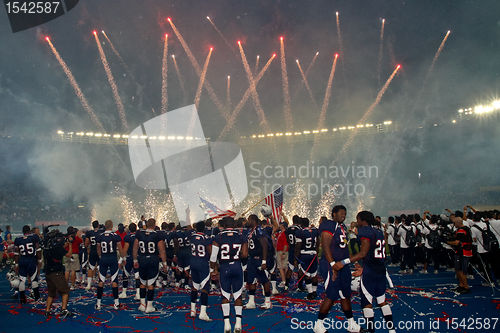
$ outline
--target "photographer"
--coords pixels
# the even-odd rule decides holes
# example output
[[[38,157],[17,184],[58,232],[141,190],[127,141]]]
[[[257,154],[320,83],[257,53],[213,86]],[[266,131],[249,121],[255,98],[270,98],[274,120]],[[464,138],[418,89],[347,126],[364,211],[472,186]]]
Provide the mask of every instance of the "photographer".
[[[72,316],[71,312],[67,310],[70,289],[64,275],[63,259],[67,253],[65,246],[70,245],[65,238],[64,235],[57,230],[53,230],[46,234],[44,245],[45,273],[48,291],[48,295],[46,309],[46,317],[51,314],[51,308],[53,301],[58,291],[61,296],[62,302],[61,311],[58,318],[64,318]]]
[[[470,229],[463,224],[463,214],[461,211],[457,211],[449,217],[457,229],[455,233],[455,239],[448,241],[448,244],[455,248],[455,269],[459,286],[457,287],[455,291],[460,294],[470,293],[470,288],[467,279],[467,271],[470,260],[472,256],[472,238]]]
[[[80,270],[79,251],[80,244],[83,242],[81,235],[81,231],[70,226],[67,229],[68,251],[66,255],[63,259],[63,264],[65,268],[65,277],[68,282],[71,283],[71,290],[74,290],[76,281],[76,272]]]

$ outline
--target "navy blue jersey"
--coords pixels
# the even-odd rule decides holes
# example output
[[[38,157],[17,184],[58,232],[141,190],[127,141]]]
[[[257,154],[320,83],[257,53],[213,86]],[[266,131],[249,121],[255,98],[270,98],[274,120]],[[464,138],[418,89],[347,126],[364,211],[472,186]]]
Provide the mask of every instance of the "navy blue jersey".
[[[358,239],[365,239],[369,240],[370,244],[370,248],[366,256],[363,260],[363,272],[367,271],[367,273],[371,272],[377,274],[385,276],[386,272],[385,263],[385,239],[383,231],[377,228],[370,226],[364,226],[358,228]]]
[[[102,231],[98,230],[90,230],[86,232],[85,237],[89,239],[90,243],[90,253],[93,254],[97,255],[97,238],[101,233],[102,235]]]
[[[178,242],[179,250],[184,250],[189,249],[189,238],[193,232],[194,231],[185,229],[183,230],[177,230],[175,234],[175,236]]]
[[[30,235],[25,235],[21,237],[17,237],[14,242],[14,245],[18,248],[18,252],[21,257],[31,258],[35,258],[38,245],[40,241],[38,235],[34,234],[28,234]]]
[[[320,233],[327,232],[333,236],[330,246],[330,250],[334,261],[340,261],[344,259],[349,258],[349,251],[347,245],[346,228],[343,223],[338,223],[328,220],[320,224]]]
[[[267,242],[267,240],[266,236],[260,226],[258,226],[252,230],[248,237],[249,255],[251,257],[257,257],[262,258],[263,252],[262,246],[260,240],[263,239]],[[269,252],[269,247],[268,250]]]
[[[215,236],[214,242],[218,244],[219,248],[218,260],[220,264],[228,263],[238,261],[240,261],[240,253],[242,245],[247,242],[247,238],[242,235],[235,229],[228,228],[222,231]]]
[[[190,235],[189,241],[191,249],[191,254],[193,258],[205,260],[208,262],[210,258],[209,251],[209,247],[212,243],[212,238],[202,233],[197,233]]]
[[[169,251],[174,249],[175,247],[175,245],[176,231],[174,230],[170,231],[169,230],[166,234],[165,232],[165,239],[166,247],[168,246]]]
[[[296,241],[295,237],[295,233],[301,228],[295,225],[292,225],[285,230],[285,234],[287,238],[289,253],[294,253]]]
[[[313,227],[309,227],[311,228],[307,228],[299,230],[295,233],[295,236],[297,243],[301,243],[301,254],[316,254],[316,250],[319,239],[319,235],[320,233],[318,229]]]
[[[107,257],[117,259],[117,251],[118,245],[121,241],[121,237],[115,233],[111,231],[106,231],[98,235],[95,240],[98,245],[99,243],[101,250],[101,258],[107,258]]]
[[[132,256],[133,254],[133,248],[136,235],[135,233],[128,233],[124,238],[124,242],[129,244],[129,246],[127,252],[127,256]]]
[[[158,243],[164,239],[164,235],[156,231],[144,230],[136,232],[136,239],[138,242],[138,256],[146,256],[157,255],[159,254],[158,247]]]

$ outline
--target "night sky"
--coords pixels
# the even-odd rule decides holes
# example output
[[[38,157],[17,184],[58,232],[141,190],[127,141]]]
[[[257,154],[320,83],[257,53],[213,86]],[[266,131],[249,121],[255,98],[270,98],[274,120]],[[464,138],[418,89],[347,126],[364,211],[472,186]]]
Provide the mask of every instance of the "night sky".
[[[170,15],[202,66],[210,45],[215,48],[206,74],[221,101],[226,101],[226,75],[231,74],[231,99],[233,108],[248,86],[236,43],[240,39],[252,69],[257,53],[261,57],[260,68],[273,52],[279,53],[279,36],[284,36],[294,125],[295,130],[315,128],[319,112],[312,104],[304,87],[294,94],[301,85],[301,78],[294,59],[299,59],[304,71],[316,51],[321,52],[308,78],[316,100],[321,106],[334,52],[341,52],[326,120],[328,126],[355,124],[373,101],[380,86],[377,71],[381,19],[386,18],[380,78],[383,83],[398,63],[403,67],[369,120],[374,122],[386,120],[411,119],[416,121],[428,118],[449,117],[460,107],[474,104],[498,96],[500,63],[500,3],[496,1],[332,1],[100,1],[82,1],[66,15],[39,27],[13,34],[10,30],[5,12],[0,16],[2,68],[0,72],[1,133],[15,135],[49,134],[57,129],[74,130],[95,129],[43,37],[48,35],[73,72],[85,95],[108,131],[125,132],[120,123],[116,106],[99,57],[92,30],[105,30],[131,71],[126,71],[100,33],[100,38],[114,74],[131,129],[153,116],[152,107],[158,112],[161,101],[161,60],[164,34],[169,33],[169,55],[175,54],[187,87],[187,97],[183,96],[170,57],[168,72],[169,111],[194,100],[198,78],[166,19]],[[273,130],[284,130],[282,84],[280,64],[277,56],[257,87],[264,111]],[[207,136],[217,136],[223,126],[224,121],[204,90],[201,99],[200,114]],[[250,98],[237,120],[233,136],[246,135],[260,132],[258,118]],[[424,88],[423,82],[439,44],[449,28],[452,32]],[[207,14],[234,46],[231,51],[206,19]],[[335,23],[335,11],[339,11],[343,45],[341,50]]]

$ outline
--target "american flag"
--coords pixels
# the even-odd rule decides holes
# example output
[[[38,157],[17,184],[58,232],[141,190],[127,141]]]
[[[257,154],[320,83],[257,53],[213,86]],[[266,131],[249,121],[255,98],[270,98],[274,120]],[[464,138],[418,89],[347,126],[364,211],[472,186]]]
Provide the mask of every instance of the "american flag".
[[[265,201],[272,209],[273,216],[277,222],[278,223],[282,222],[281,211],[282,211],[283,203],[283,187],[281,186],[275,190],[265,198]]]
[[[235,217],[236,213],[230,210],[222,210],[218,208],[218,207],[206,200],[200,197],[201,205],[206,211],[206,212],[210,218],[214,219],[218,219],[222,218],[226,216]]]

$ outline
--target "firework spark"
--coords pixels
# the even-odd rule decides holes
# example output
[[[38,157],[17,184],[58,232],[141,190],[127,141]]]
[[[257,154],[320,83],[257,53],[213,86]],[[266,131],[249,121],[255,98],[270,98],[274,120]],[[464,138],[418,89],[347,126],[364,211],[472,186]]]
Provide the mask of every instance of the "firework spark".
[[[196,108],[198,108],[201,96],[202,89],[205,82],[206,75],[210,59],[213,49],[211,47],[205,61],[200,77],[199,82],[194,101]]]
[[[124,108],[121,98],[119,95],[117,86],[110,68],[107,59],[100,42],[98,35],[96,31],[94,31],[93,34],[95,38],[101,60],[107,76],[108,81],[111,87],[113,95],[119,114],[122,125],[125,130],[128,130],[128,126]]]
[[[201,76],[202,70],[199,64],[188,45],[174,24],[170,17],[166,19],[170,24],[176,36],[181,44],[194,68],[198,76]],[[208,93],[210,98],[226,121],[227,122],[229,115],[225,111],[223,104],[220,101],[211,85],[208,80],[206,80],[204,86]]]
[[[168,104],[167,82],[168,64],[168,34],[165,34],[164,46],[162,60],[162,77],[161,98],[161,113],[163,113],[167,112]]]
[[[282,86],[284,102],[284,112],[286,127],[287,131],[290,131],[293,127],[293,121],[291,113],[291,104],[289,90],[288,78],[286,64],[286,60],[284,44],[284,39],[281,35],[280,40],[280,58],[281,62],[282,82]]]
[[[183,104],[186,104],[187,102],[187,93],[186,91],[183,77],[179,69],[179,67],[177,63],[175,55],[172,55],[172,59],[177,76],[179,83],[180,86],[183,93]]]
[[[248,79],[251,91],[251,96],[254,103],[254,106],[258,114],[260,121],[260,125],[268,132],[270,132],[270,127],[267,121],[265,114],[261,105],[260,100],[256,88],[256,84],[249,66],[247,59],[240,41],[238,41],[238,44],[243,65],[246,72],[247,78]]]
[[[314,97],[306,76],[302,68],[298,59],[297,58],[296,62],[299,70],[302,77],[303,82],[305,85],[307,90],[316,110],[319,108],[315,98]]]
[[[367,119],[371,113],[380,102],[382,98],[389,86],[395,76],[401,67],[401,65],[397,65],[396,67],[381,89],[379,91],[374,102],[372,103],[359,121],[359,123],[364,123]],[[352,143],[357,133],[357,129],[354,129],[349,136],[348,140],[345,143],[341,151],[341,154],[346,152],[349,147]]]
[[[251,94],[251,89],[249,86],[245,92],[242,98],[233,111],[230,116],[225,126],[219,135],[218,140],[222,139],[233,127],[236,119],[239,113],[247,101]],[[273,60],[277,56],[274,53],[270,58],[266,64],[260,71],[258,75],[255,79],[255,84],[256,86],[267,70]]]
[[[75,92],[85,110],[89,115],[92,121],[100,131],[105,132],[102,124],[96,115],[93,109],[89,104],[85,96],[81,90],[71,71],[54,46],[51,41],[49,37],[45,37],[45,39],[49,45],[51,50],[55,56],[62,68]]]

